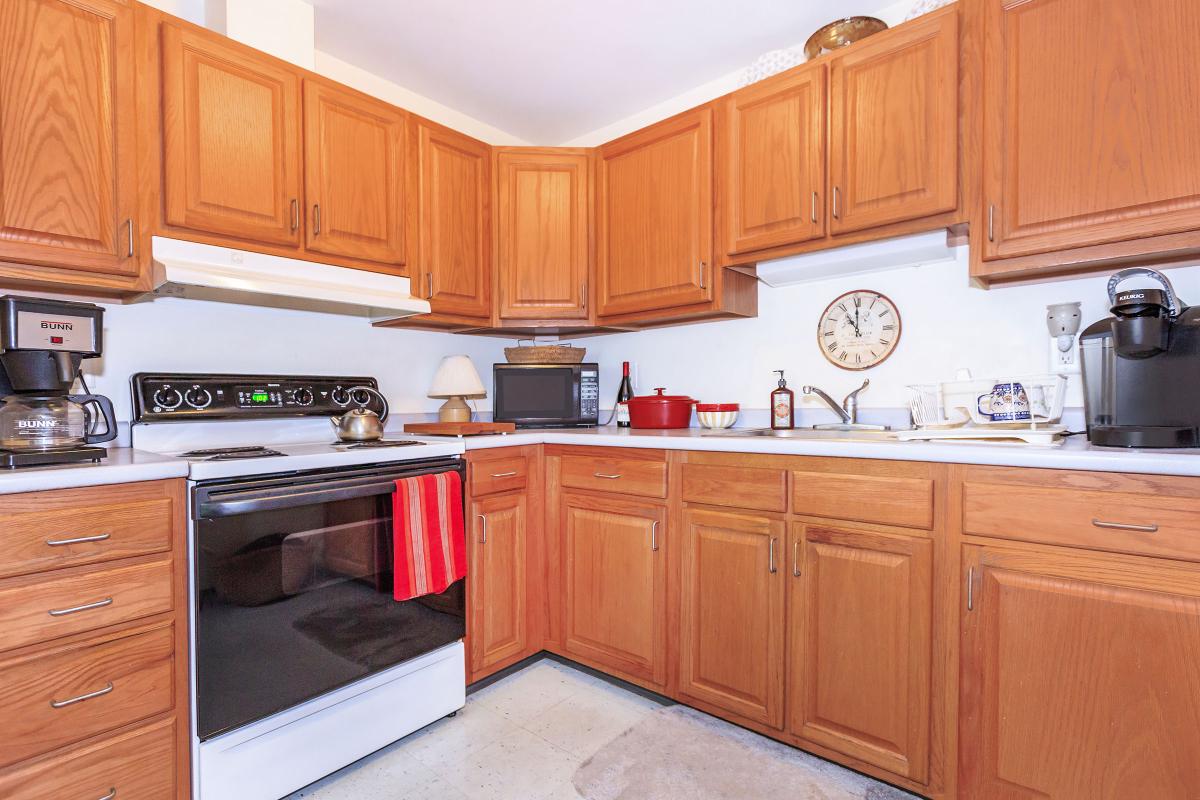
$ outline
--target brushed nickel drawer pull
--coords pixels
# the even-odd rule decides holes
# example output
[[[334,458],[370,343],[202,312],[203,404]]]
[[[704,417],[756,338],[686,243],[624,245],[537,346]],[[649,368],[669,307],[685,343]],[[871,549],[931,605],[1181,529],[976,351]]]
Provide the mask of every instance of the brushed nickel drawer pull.
[[[96,800],[114,800],[117,795],[117,791],[115,787],[114,788],[110,788],[109,792],[105,795]]]
[[[772,536],[769,540],[769,559],[768,570],[770,574],[774,574],[777,572],[775,551],[776,549],[776,538]]]
[[[833,186],[833,197],[832,216],[836,219],[840,219],[840,188],[837,186]]]
[[[995,242],[994,229],[994,219],[995,205],[989,205],[988,216],[988,242]]]
[[[135,254],[135,243],[134,222],[131,217],[127,222],[128,239],[127,254],[127,258],[133,258]]]
[[[501,478],[512,477],[518,475],[518,471],[507,471],[509,472],[496,473],[492,473],[491,476],[493,478]]]
[[[1097,519],[1092,519],[1092,525],[1098,528],[1107,529],[1124,530],[1129,531],[1149,533],[1157,532],[1160,527],[1156,524],[1142,525],[1138,524],[1122,523],[1104,521]]]
[[[707,289],[705,278],[705,271],[706,263],[702,259],[699,263],[699,288],[703,289]]]
[[[813,190],[811,197],[811,222],[815,225],[818,221],[818,193]]]
[[[74,544],[104,541],[110,538],[112,534],[106,533],[94,535],[64,539],[58,539],[46,540],[46,544],[52,547],[69,545]]]
[[[112,683],[108,682],[104,688],[62,701],[51,700],[49,705],[53,708],[58,709],[101,696],[105,695],[113,691],[114,687]]]
[[[597,472],[594,473],[594,477],[610,480],[620,479],[623,476],[620,474],[608,474]]]
[[[651,549],[654,553],[659,549],[657,537],[659,522],[658,520],[652,520],[651,537]]]
[[[793,545],[793,576],[799,578],[801,574],[799,552],[799,540],[797,539]]]
[[[974,595],[973,591],[974,575],[974,567],[969,567],[967,574],[967,584],[966,588],[967,594],[967,610],[972,612],[974,604]]]
[[[114,602],[113,598],[109,597],[102,600],[68,608],[63,609],[49,610],[48,615],[55,617],[64,616],[88,610],[109,606]]]
[[[487,520],[486,516],[482,514],[476,515],[481,522],[481,535],[480,544],[487,544]]]
[[[586,281],[580,283],[580,305],[583,310],[587,310],[588,285]]]

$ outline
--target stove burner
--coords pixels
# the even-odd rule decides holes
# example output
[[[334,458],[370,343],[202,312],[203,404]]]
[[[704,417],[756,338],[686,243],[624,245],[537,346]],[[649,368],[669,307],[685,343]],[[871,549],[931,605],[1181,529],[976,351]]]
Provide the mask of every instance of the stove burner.
[[[348,443],[339,443],[338,447],[347,450],[364,448],[380,448],[397,447],[417,445],[423,444],[423,442],[412,440],[378,440]]]
[[[280,456],[286,455],[283,452],[261,446],[246,446],[244,447],[234,447],[193,450],[182,453],[182,457],[210,461],[218,461]]]

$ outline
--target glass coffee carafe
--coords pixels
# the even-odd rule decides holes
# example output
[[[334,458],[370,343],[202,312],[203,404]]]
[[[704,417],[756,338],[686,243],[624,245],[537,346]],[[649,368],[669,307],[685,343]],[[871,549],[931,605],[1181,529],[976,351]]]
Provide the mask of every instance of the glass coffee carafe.
[[[0,407],[0,449],[18,452],[38,452],[68,450],[113,440],[116,436],[116,425],[113,407],[109,398],[101,395],[86,394],[74,395],[43,395],[13,394],[4,398]],[[104,420],[104,430],[98,434],[92,431],[94,424],[101,416]]]

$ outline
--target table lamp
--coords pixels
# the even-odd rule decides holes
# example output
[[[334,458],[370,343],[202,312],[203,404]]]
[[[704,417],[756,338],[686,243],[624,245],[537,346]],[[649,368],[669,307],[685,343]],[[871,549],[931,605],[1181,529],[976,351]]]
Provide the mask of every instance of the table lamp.
[[[452,355],[444,357],[435,374],[432,385],[427,396],[431,398],[445,398],[446,402],[439,408],[439,422],[469,422],[471,418],[471,410],[465,401],[465,397],[486,397],[486,391],[476,370],[468,355]]]

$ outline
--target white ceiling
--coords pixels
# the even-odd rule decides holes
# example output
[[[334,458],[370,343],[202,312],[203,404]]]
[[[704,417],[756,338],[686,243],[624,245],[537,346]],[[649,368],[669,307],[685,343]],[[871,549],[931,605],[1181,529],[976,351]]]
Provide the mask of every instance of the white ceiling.
[[[460,0],[315,0],[316,48],[534,144],[555,145],[581,136],[740,68],[767,50],[793,46],[829,20],[854,13],[872,13],[872,0],[850,6],[840,0]]]

